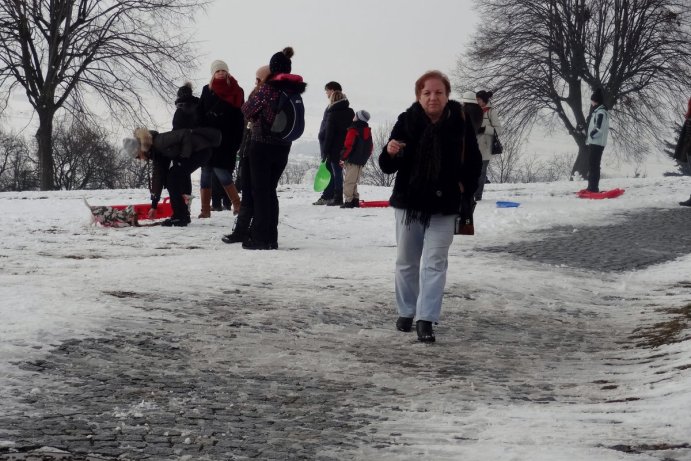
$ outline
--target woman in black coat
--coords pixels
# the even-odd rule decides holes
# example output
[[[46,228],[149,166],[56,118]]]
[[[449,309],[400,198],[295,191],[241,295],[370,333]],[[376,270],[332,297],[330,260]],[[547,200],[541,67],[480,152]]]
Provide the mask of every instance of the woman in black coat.
[[[333,91],[330,97],[330,104],[325,113],[325,130],[322,156],[331,164],[332,180],[324,194],[333,197],[327,201],[326,205],[331,206],[339,206],[343,204],[343,170],[340,165],[341,153],[345,140],[348,128],[351,124],[354,117],[354,113],[353,109],[349,107],[349,102],[344,94],[340,91]],[[333,194],[327,189],[333,187]]]
[[[269,66],[270,74],[263,85],[257,89],[242,107],[242,112],[252,125],[252,131],[249,158],[252,194],[254,205],[254,213],[250,238],[243,242],[242,247],[249,250],[269,250],[278,249],[278,237],[279,203],[277,189],[282,174],[287,164],[292,141],[283,138],[271,129],[277,117],[276,109],[282,94],[292,95],[305,93],[306,85],[301,76],[292,73],[292,57],[294,53],[292,47],[287,47],[271,56]]]
[[[200,97],[199,108],[200,125],[215,128],[222,132],[222,141],[220,146],[214,150],[212,157],[208,164],[203,167],[200,180],[201,192],[201,211],[200,218],[210,218],[212,189],[212,175],[216,175],[231,201],[234,213],[238,215],[240,208],[240,198],[233,179],[237,153],[242,140],[244,125],[244,119],[241,109],[244,99],[244,92],[235,79],[228,72],[228,67],[225,62],[218,60],[211,64],[212,79],[210,84],[204,86]]]
[[[396,224],[397,256],[395,272],[395,290],[399,317],[396,323],[398,331],[411,331],[413,320],[417,316],[416,328],[419,341],[435,342],[432,324],[439,320],[448,264],[448,251],[453,239],[455,219],[458,214],[463,191],[471,194],[476,190],[482,163],[482,159],[471,123],[465,120],[460,103],[449,100],[450,84],[448,77],[438,71],[429,71],[419,78],[415,84],[417,100],[408,110],[400,115],[391,133],[390,139],[378,160],[383,172],[389,174],[397,173],[390,202],[395,211]]]

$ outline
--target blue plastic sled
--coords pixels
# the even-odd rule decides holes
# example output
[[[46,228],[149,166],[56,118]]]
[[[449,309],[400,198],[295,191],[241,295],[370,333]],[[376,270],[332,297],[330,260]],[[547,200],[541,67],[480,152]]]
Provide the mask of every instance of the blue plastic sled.
[[[519,207],[521,203],[516,202],[506,201],[497,201],[495,205],[499,208],[510,208]]]

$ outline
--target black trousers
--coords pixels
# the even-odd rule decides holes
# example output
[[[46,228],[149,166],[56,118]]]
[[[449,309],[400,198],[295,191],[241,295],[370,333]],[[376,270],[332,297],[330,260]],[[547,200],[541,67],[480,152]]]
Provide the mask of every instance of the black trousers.
[[[230,199],[228,197],[223,186],[217,176],[214,173],[212,176],[212,198],[211,205],[214,209],[223,208],[230,209],[231,207]]]
[[[257,142],[253,142],[249,157],[252,195],[254,203],[254,218],[251,230],[251,239],[262,244],[270,244],[278,241],[278,228],[279,206],[277,194],[277,187],[281,176],[287,164],[290,145],[276,145]]]
[[[181,219],[190,217],[189,210],[184,200],[183,194],[191,194],[191,174],[196,170],[206,163],[211,156],[211,149],[197,152],[188,158],[179,158],[173,161],[169,170],[168,170],[166,183],[173,212],[173,218]]]
[[[594,192],[599,192],[599,184],[601,168],[601,162],[604,146],[594,145],[589,145],[589,159],[588,190]]]
[[[246,156],[241,158],[238,170],[242,178],[241,186],[242,190],[241,199],[241,206],[240,211],[236,219],[234,232],[242,235],[249,236],[250,228],[254,214],[254,202],[252,192],[251,169],[249,157]]]
[[[332,162],[329,160],[327,160],[325,165],[330,174],[330,180],[328,185],[322,193],[321,197],[325,200],[329,200],[334,198],[335,193],[335,189],[334,172],[332,166]]]

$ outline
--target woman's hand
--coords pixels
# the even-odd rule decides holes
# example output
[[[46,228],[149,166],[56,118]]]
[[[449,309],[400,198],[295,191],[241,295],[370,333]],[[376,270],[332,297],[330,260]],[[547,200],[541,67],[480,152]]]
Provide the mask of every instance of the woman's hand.
[[[157,212],[155,208],[150,208],[148,212],[148,217],[149,219],[153,219],[157,216],[156,215]]]
[[[396,140],[393,139],[388,142],[386,149],[387,149],[387,153],[392,157],[393,157],[400,153],[403,148],[405,148],[406,144],[406,143]]]

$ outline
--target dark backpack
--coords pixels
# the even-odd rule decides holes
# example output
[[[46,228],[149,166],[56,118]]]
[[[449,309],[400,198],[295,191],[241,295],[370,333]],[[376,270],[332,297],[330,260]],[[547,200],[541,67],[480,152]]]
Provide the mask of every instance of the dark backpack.
[[[373,148],[373,140],[370,130],[368,139],[364,139],[364,135],[367,130],[363,126],[362,130],[358,129],[356,137],[350,153],[347,159],[348,162],[357,165],[364,166],[371,155]]]
[[[304,105],[301,95],[297,93],[289,93],[281,91],[276,110],[276,116],[270,130],[273,135],[282,140],[291,142],[297,140],[303,134],[305,125],[304,114]]]

